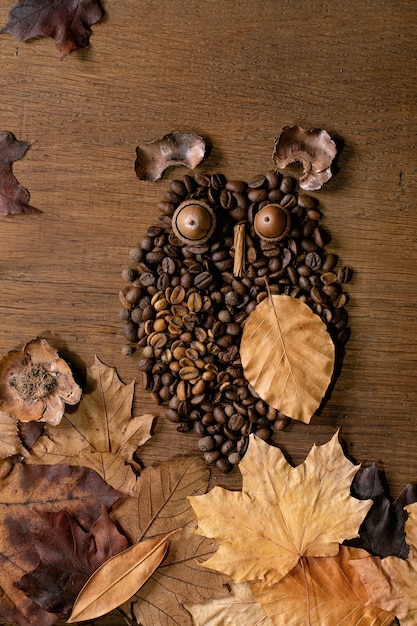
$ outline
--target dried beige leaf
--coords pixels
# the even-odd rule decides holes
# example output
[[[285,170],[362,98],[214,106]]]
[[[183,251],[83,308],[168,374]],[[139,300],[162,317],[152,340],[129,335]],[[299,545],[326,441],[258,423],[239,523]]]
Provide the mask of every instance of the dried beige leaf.
[[[369,602],[395,614],[400,621],[402,626],[414,626],[417,622],[417,502],[404,507],[408,514],[408,518],[405,524],[406,540],[410,548],[409,556],[406,560],[393,556],[389,556],[381,560],[369,558],[359,561],[352,561],[352,565],[356,568],[369,594]]]
[[[121,552],[107,561],[97,569],[84,586],[77,598],[68,622],[73,623],[79,620],[93,619],[102,616],[116,608],[131,598],[148,579],[162,561],[167,551],[170,538],[174,532],[142,541]]]
[[[125,385],[120,379],[115,368],[107,366],[96,357],[95,362],[87,371],[87,388],[79,404],[74,412],[65,414],[60,424],[52,428],[46,424],[43,435],[32,446],[26,462],[38,464],[62,464],[88,467],[97,471],[108,484],[125,493],[134,492],[137,477],[135,472],[136,466],[133,460],[133,453],[150,438],[155,415],[149,414],[133,417],[131,416],[135,381]]]
[[[242,336],[240,352],[244,374],[248,381],[263,400],[289,417],[308,423],[321,403],[331,380],[334,366],[334,345],[323,321],[307,305],[295,298],[284,295],[271,295],[258,305],[246,320]]]
[[[372,504],[371,500],[360,501],[350,496],[350,484],[359,467],[352,464],[344,455],[336,433],[329,442],[321,446],[314,446],[303,463],[293,468],[280,450],[251,434],[247,451],[239,466],[243,479],[241,492],[228,491],[220,487],[215,487],[206,494],[189,498],[192,506],[198,517],[198,532],[217,541],[219,547],[215,555],[205,562],[205,566],[230,575],[236,583],[259,579],[269,584],[277,582],[296,566],[302,556],[332,556],[338,553],[340,543],[349,538],[357,536],[359,527]]]
[[[273,623],[265,613],[260,605],[255,599],[251,591],[250,587],[247,583],[231,584],[231,593],[224,598],[216,599],[212,599],[200,604],[185,604],[185,608],[192,614],[194,626],[236,626],[236,624],[255,626],[273,626]]]
[[[0,459],[4,459],[15,454],[21,454],[23,451],[23,447],[19,437],[16,419],[9,415],[0,411]]]
[[[341,546],[339,554],[332,557],[303,559],[290,573],[277,583],[269,586],[260,582],[250,585],[254,596],[262,606],[274,626],[287,626],[291,624],[314,626],[387,626],[393,622],[394,615],[374,606],[367,606],[368,596],[367,592],[354,568],[350,564],[350,559],[361,560],[369,558],[369,553],[362,550]]]

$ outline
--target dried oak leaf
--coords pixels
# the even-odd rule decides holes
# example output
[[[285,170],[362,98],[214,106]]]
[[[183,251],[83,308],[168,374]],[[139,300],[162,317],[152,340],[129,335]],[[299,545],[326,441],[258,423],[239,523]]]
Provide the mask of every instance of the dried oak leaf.
[[[12,34],[17,41],[24,41],[39,36],[45,36],[53,38],[62,58],[77,49],[88,46],[91,33],[91,26],[103,18],[104,12],[98,0],[18,0],[17,4],[10,10],[8,22],[0,32]]]
[[[360,501],[350,496],[350,484],[359,467],[352,464],[344,455],[336,433],[329,442],[321,446],[314,446],[303,463],[295,467],[289,464],[280,450],[250,434],[247,452],[239,465],[243,480],[241,492],[228,491],[220,487],[215,487],[206,494],[189,498],[192,506],[198,517],[198,533],[216,540],[219,545],[217,552],[203,565],[228,574],[237,583],[259,579],[269,584],[277,582],[297,565],[301,557],[337,555],[342,540],[356,536],[361,522],[372,504],[372,501]]]
[[[0,459],[4,459],[12,456],[16,454],[23,454],[23,448],[21,440],[19,436],[18,428],[16,420],[8,414],[0,411]]]
[[[24,422],[35,421],[46,422],[54,426],[59,423],[64,413],[66,403],[73,405],[78,403],[82,394],[82,389],[75,382],[69,365],[59,356],[57,351],[44,338],[38,338],[29,342],[20,350],[12,350],[0,360],[0,409],[16,419]]]
[[[351,562],[353,560],[368,558],[368,553],[358,549],[341,546],[339,554],[331,557],[313,558],[304,558],[290,573],[277,583],[269,586],[261,582],[257,582],[251,585],[251,590],[274,626],[287,626],[291,624],[314,626],[388,626],[394,619],[394,615],[375,606],[368,606],[368,594]]]
[[[187,496],[205,493],[208,487],[209,473],[205,463],[199,458],[191,457],[175,458],[156,467],[146,468],[137,480],[136,494],[121,501],[114,507],[112,516],[132,542],[154,537],[181,528],[181,532],[173,536],[166,558],[138,593],[124,606],[124,610],[144,626],[171,625],[191,626],[191,615],[181,606],[184,601],[195,602],[227,593],[224,587],[227,578],[217,572],[210,571],[200,566],[199,562],[209,557],[215,549],[213,541],[194,535],[192,531],[195,526],[195,517]]]
[[[254,389],[263,400],[289,417],[308,423],[324,397],[333,373],[335,352],[334,345],[325,324],[306,304],[295,298],[285,295],[270,295],[250,313],[245,323],[241,340],[240,353],[244,375]]]
[[[87,370],[87,386],[79,404],[74,412],[65,414],[59,425],[52,428],[45,426],[44,434],[34,443],[26,460],[28,463],[59,464],[82,466],[94,469],[109,485],[126,493],[130,493],[135,489],[137,464],[133,461],[133,453],[151,437],[154,415],[146,414],[131,418],[135,381],[125,385],[119,378],[116,369],[106,365],[96,356],[94,364]]]
[[[15,136],[10,132],[0,132],[0,215],[9,215],[25,213],[41,213],[41,211],[29,205],[30,194],[27,189],[20,184],[12,172],[12,166],[13,162],[23,157],[30,146],[30,143],[17,140]]]
[[[371,557],[358,561],[352,561],[352,565],[357,569],[359,575],[369,594],[369,604],[375,605],[391,612],[400,620],[401,626],[414,626],[417,622],[417,502],[406,506],[408,518],[405,524],[406,540],[410,547],[409,555],[406,560],[393,556],[389,556],[384,559],[375,559]]]
[[[2,573],[0,581],[0,616],[21,626],[48,626],[56,621],[56,616],[45,611],[23,593],[15,585],[25,573],[29,573],[38,565],[38,555],[30,539],[30,530],[40,514],[47,511],[54,512],[65,510],[74,515],[82,527],[89,528],[100,514],[101,506],[111,507],[121,494],[106,484],[94,471],[84,468],[61,466],[30,466],[19,464],[14,466],[11,472],[0,481],[0,556],[2,563]]]
[[[374,464],[366,468],[360,468],[351,484],[352,495],[360,499],[373,499],[373,505],[359,529],[359,536],[346,542],[347,545],[364,549],[376,556],[383,558],[390,556],[394,556],[404,559],[408,557],[409,547],[406,542],[405,531],[405,522],[408,517],[404,507],[417,501],[417,483],[409,483],[394,501],[388,496],[388,490],[383,473]]]
[[[39,557],[39,563],[33,571],[23,576],[16,586],[46,611],[62,616],[69,616],[78,594],[93,572],[111,557],[127,549],[128,542],[125,536],[121,534],[110,517],[106,509],[102,506],[102,513],[86,532],[78,522],[67,510],[39,513],[30,529],[30,536]]]
[[[266,615],[261,606],[255,599],[251,591],[249,584],[245,583],[235,584],[231,583],[231,593],[226,597],[213,600],[208,600],[199,604],[185,604],[185,608],[192,614],[194,626],[235,626],[239,624],[255,626],[273,626],[271,619]]]

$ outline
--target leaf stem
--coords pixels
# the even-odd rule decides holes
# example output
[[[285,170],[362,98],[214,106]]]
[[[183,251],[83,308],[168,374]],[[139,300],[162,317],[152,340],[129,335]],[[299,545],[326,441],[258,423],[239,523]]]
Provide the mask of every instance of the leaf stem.
[[[311,619],[311,613],[310,596],[307,576],[305,564],[305,560],[303,556],[301,556],[300,559],[300,563],[303,574],[305,587],[306,596],[307,608],[307,626],[312,626]]]

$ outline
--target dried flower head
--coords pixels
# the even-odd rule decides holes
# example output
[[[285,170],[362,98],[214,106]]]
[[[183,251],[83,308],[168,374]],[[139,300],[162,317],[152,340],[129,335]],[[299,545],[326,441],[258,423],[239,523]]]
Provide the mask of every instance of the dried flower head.
[[[0,362],[0,410],[23,422],[34,421],[46,422],[55,425],[61,421],[65,408],[65,403],[73,405],[79,402],[82,392],[81,388],[75,383],[72,373],[67,363],[58,356],[58,352],[43,338],[38,338],[29,342],[19,351],[10,351]]]

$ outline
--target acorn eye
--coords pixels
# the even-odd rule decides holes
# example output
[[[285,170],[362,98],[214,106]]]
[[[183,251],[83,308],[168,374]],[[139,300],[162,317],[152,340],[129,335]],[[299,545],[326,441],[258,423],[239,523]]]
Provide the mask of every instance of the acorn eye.
[[[278,204],[273,203],[263,206],[255,216],[254,221],[254,228],[257,235],[262,239],[268,241],[278,241],[287,235],[291,226],[291,220],[290,215],[287,209]]]
[[[184,243],[200,244],[206,242],[212,235],[215,229],[216,224],[215,219],[214,212],[211,207],[204,203],[194,200],[192,201],[187,201],[179,205],[175,211],[172,218],[172,225],[175,235]]]

